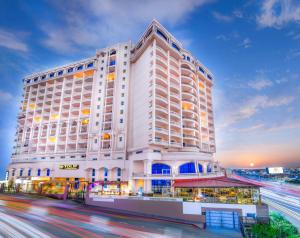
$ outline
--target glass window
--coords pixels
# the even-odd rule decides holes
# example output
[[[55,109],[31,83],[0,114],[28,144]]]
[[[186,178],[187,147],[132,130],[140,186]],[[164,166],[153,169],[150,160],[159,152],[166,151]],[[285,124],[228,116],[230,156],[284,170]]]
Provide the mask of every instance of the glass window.
[[[204,69],[203,68],[199,66],[199,71],[203,73],[205,73]]]
[[[198,169],[201,174],[203,171],[203,166],[200,164],[198,164]]]
[[[117,176],[120,177],[121,175],[121,168],[118,168],[117,171]]]
[[[61,71],[58,71],[58,75],[62,75],[63,73],[62,69]]]
[[[37,172],[37,176],[40,176],[41,174],[41,169],[38,169]]]
[[[212,166],[209,164],[207,167],[207,173],[213,172],[212,171]]]
[[[174,43],[172,41],[172,47],[176,49],[176,50],[180,52],[180,50],[178,46]]]
[[[171,167],[168,165],[160,163],[156,163],[152,165],[152,174],[170,174],[171,172]]]
[[[50,169],[47,169],[46,172],[46,176],[50,176]]]
[[[158,29],[157,30],[157,34],[163,38],[167,41],[168,41],[168,39],[166,35],[161,31]]]
[[[28,176],[31,176],[31,169],[28,169]]]
[[[19,176],[23,176],[23,169],[21,169],[20,172]]]
[[[96,176],[95,175],[96,170],[94,169],[92,169],[92,176]]]
[[[108,169],[106,168],[104,168],[104,176],[107,177],[108,175]]]
[[[192,162],[184,164],[179,167],[179,172],[180,174],[189,173],[196,173],[195,164]]]
[[[50,73],[49,76],[50,78],[54,77],[54,73]]]
[[[88,64],[87,67],[88,68],[93,67],[93,62],[92,62]]]
[[[69,72],[67,73],[73,72],[73,68],[69,68],[67,72]]]
[[[123,119],[120,119],[120,123],[123,123]]]
[[[83,69],[83,65],[81,65],[77,67],[77,70],[82,70]]]

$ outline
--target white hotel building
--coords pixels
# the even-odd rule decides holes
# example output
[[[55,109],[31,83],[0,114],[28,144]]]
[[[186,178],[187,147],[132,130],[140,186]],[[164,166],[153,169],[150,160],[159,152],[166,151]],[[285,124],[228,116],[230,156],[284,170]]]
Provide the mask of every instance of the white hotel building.
[[[23,100],[20,109],[16,134],[14,152],[7,170],[8,180],[37,182],[46,181],[98,181],[125,191],[135,193],[139,190],[148,193],[170,188],[172,181],[177,179],[210,177],[215,176],[219,169],[213,158],[215,151],[215,141],[212,96],[213,79],[210,71],[186,50],[182,46],[167,30],[154,20],[135,46],[131,42],[121,43],[97,51],[96,55],[87,59],[27,76],[24,80]]]

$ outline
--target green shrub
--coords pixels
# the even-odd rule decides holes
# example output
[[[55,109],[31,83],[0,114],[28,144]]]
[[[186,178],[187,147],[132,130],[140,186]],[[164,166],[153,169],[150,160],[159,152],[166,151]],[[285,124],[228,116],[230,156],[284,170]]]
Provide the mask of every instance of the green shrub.
[[[258,237],[259,238],[299,238],[297,228],[294,226],[280,214],[278,213],[271,213],[270,216],[270,223],[268,224],[261,224],[259,223],[252,226],[252,233]]]

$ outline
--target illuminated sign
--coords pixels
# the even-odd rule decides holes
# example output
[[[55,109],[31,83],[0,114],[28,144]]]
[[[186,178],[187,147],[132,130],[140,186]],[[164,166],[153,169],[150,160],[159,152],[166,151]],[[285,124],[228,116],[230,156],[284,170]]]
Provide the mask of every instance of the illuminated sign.
[[[64,165],[59,165],[59,169],[66,170],[75,170],[79,169],[79,165],[77,164],[68,164]]]
[[[283,172],[283,168],[281,167],[269,167],[271,168],[267,168],[268,173],[271,174],[282,174]]]

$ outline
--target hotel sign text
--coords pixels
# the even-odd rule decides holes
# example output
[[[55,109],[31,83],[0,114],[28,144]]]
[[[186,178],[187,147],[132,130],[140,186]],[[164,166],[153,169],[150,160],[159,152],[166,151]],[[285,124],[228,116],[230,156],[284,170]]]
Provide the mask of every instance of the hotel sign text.
[[[77,164],[68,164],[66,165],[61,165],[60,164],[59,169],[66,170],[75,170],[79,169],[79,165]]]

